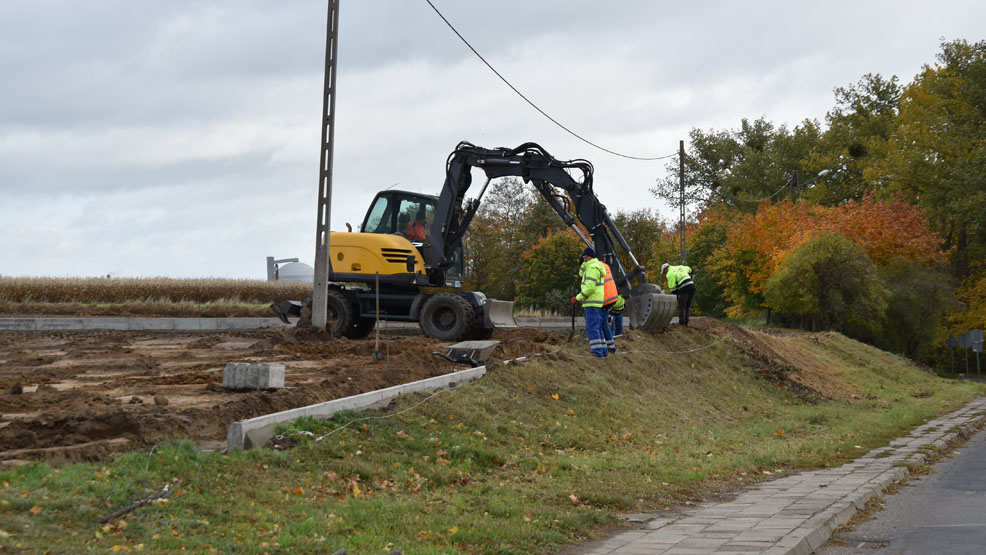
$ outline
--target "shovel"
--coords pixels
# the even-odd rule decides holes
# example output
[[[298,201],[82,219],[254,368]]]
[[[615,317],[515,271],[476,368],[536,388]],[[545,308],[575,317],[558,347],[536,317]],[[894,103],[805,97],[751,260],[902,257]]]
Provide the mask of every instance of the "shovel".
[[[571,329],[565,343],[569,343],[574,339],[575,332],[576,304],[572,303],[572,308]],[[578,280],[576,277],[576,296],[578,291]]]
[[[373,358],[377,360],[383,360],[384,356],[379,349],[379,316],[380,312],[379,307],[379,297],[380,293],[379,282],[379,270],[376,274],[375,282],[376,312],[375,316],[376,320],[375,325],[375,344],[373,354]]]

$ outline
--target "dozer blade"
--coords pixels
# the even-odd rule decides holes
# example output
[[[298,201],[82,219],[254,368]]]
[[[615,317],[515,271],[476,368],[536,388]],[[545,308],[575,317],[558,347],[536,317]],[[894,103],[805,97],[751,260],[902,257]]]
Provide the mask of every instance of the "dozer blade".
[[[518,326],[513,316],[514,302],[491,299],[486,299],[485,304],[484,317],[486,321],[485,323],[487,328],[516,328]]]
[[[667,329],[672,319],[677,314],[677,296],[665,294],[660,287],[655,284],[642,284],[631,290],[627,305],[631,328],[662,332]]]

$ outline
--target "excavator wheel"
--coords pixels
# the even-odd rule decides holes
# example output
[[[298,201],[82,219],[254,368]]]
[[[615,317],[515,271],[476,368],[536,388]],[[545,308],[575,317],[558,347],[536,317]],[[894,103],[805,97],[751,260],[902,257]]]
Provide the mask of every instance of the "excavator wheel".
[[[342,334],[349,339],[362,339],[368,336],[373,331],[376,322],[374,318],[359,317],[355,319],[354,323]]]
[[[342,293],[330,289],[327,293],[327,304],[326,327],[333,337],[348,337],[347,332],[353,327],[354,321],[354,314],[351,306]]]
[[[677,314],[677,296],[665,294],[661,288],[655,284],[641,284],[631,290],[627,305],[631,328],[649,331],[664,332],[669,326],[672,318]]]
[[[419,325],[425,334],[430,337],[446,341],[458,341],[464,338],[472,328],[475,316],[474,311],[468,300],[458,295],[439,294],[433,296],[426,301],[421,309]]]

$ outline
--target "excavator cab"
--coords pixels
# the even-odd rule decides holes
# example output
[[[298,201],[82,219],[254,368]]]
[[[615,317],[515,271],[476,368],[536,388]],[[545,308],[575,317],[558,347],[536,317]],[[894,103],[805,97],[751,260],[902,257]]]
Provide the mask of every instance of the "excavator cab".
[[[377,193],[374,198],[360,228],[361,232],[399,235],[407,239],[416,247],[421,248],[431,234],[431,229],[435,216],[438,197],[419,193],[396,190],[388,190]],[[464,268],[463,251],[461,246],[456,250],[453,265],[446,271],[446,285],[450,287],[460,287],[464,277]]]
[[[384,191],[377,194],[368,211],[361,227],[361,232],[392,234],[400,235],[413,242],[423,242],[430,233],[430,228],[435,216],[435,208],[437,201],[437,197],[423,194],[400,191]]]

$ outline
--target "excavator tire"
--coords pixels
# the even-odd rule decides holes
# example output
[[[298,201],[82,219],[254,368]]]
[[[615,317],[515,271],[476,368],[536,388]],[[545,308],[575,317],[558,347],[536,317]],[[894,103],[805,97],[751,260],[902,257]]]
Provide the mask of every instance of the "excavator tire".
[[[362,339],[368,336],[373,331],[376,322],[374,318],[359,317],[355,319],[354,323],[342,334],[349,339]]]
[[[661,288],[655,284],[643,284],[632,289],[627,304],[627,310],[632,328],[655,332],[661,332],[666,331],[677,312],[677,296],[665,294]]]
[[[328,290],[326,299],[327,305],[326,324],[326,328],[333,337],[349,337],[345,334],[353,327],[354,321],[354,314],[351,306],[342,293],[334,290]]]
[[[426,301],[421,309],[419,324],[426,336],[446,341],[458,341],[463,339],[472,329],[475,318],[474,311],[468,300],[458,295],[440,294],[433,296]]]

